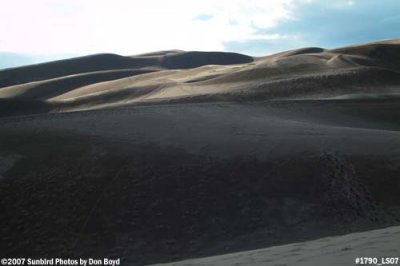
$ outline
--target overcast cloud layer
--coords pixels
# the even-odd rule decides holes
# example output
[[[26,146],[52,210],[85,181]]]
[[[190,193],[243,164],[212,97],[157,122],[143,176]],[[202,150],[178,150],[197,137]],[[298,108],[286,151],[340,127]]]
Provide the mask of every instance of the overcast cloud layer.
[[[0,0],[2,5],[0,12],[0,67],[12,66],[12,54],[23,58],[31,58],[28,63],[54,57],[61,58],[65,55],[81,55],[105,52],[129,55],[153,51],[170,49],[231,51],[245,53],[251,55],[264,55],[288,49],[308,46],[335,47],[350,44],[399,37],[398,30],[400,23],[400,0],[338,0],[334,1],[316,0],[165,0],[49,0]]]

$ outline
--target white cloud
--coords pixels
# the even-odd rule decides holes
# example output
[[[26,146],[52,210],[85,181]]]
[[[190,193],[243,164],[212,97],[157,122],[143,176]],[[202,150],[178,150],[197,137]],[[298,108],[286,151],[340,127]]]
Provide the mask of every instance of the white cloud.
[[[148,0],[144,1],[130,0],[19,0],[2,0],[2,6],[0,12],[0,51],[24,53],[80,53],[111,52],[123,54],[132,54],[165,49],[204,50],[224,50],[223,42],[242,41],[258,39],[284,39],[289,37],[282,34],[258,35],[257,28],[274,28],[282,21],[293,18],[294,0],[278,0],[274,1],[260,0]],[[210,19],[206,20],[194,19],[204,14],[210,15]]]

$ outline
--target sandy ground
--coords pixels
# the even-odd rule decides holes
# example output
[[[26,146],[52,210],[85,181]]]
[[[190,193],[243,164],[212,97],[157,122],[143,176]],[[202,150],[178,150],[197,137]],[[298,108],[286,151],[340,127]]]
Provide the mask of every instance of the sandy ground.
[[[3,211],[0,220],[0,257],[119,257],[127,265],[145,265],[205,257],[199,261],[200,265],[352,265],[356,256],[398,256],[398,227],[369,231],[400,224],[400,100],[399,40],[392,40],[336,49],[308,48],[284,52],[272,56],[253,58],[240,54],[166,51],[128,57],[106,54],[90,56],[0,71],[0,207]],[[197,259],[177,265],[197,265]]]
[[[400,259],[400,227],[389,227],[389,228],[345,235],[344,236],[328,237],[310,241],[266,248],[211,257],[188,260],[178,262],[155,265],[185,265],[189,266],[216,265],[226,266],[231,265],[253,265],[284,266],[294,265],[298,266],[337,265],[358,265],[362,262],[356,263],[356,258],[376,258],[378,263],[372,263],[369,265],[396,265]]]
[[[54,114],[4,119],[3,128],[29,128],[36,131],[57,129],[62,130],[74,130],[81,133],[134,143],[156,143],[160,145],[181,148],[192,153],[217,156],[232,157],[243,154],[261,157],[284,155],[291,152],[318,152],[333,150],[346,154],[361,155],[373,154],[397,157],[400,155],[398,123],[400,115],[398,102],[390,103],[349,102],[341,103],[300,101],[296,103],[286,103],[270,102],[246,104],[225,103],[213,104],[181,104],[143,107],[62,114]]]
[[[51,254],[59,254],[60,250],[69,250],[67,254],[120,256],[134,266],[264,247],[398,224],[400,211],[398,194],[400,163],[400,135],[398,129],[399,108],[396,102],[362,102],[300,101],[299,102],[211,103],[156,105],[104,110],[11,117],[1,118],[0,132],[7,141],[0,148],[4,154],[16,154],[22,158],[6,173],[0,188],[8,197],[3,202],[15,201],[16,206],[44,216],[60,216],[59,225],[48,225],[51,229],[67,223],[69,238],[64,235],[66,229],[60,229],[53,241],[63,243],[64,247],[51,246],[39,230],[30,238],[42,236],[43,243],[37,245]],[[53,204],[49,207],[41,201],[31,200],[27,202],[15,199],[22,193],[33,193],[32,197],[40,199],[50,197]],[[83,218],[102,191],[108,191],[100,199],[87,227]],[[6,247],[7,254],[25,254],[36,241],[31,240],[13,251]],[[67,200],[74,213],[61,214],[52,205],[62,208]],[[69,187],[76,187],[60,198],[45,188],[57,185],[51,191],[70,191]],[[4,233],[10,240],[13,224],[4,223]],[[27,221],[10,211],[7,220]],[[88,239],[97,239],[103,246],[94,245]],[[101,238],[104,230],[108,231],[106,240]],[[85,194],[86,189],[94,189],[95,193]],[[50,222],[37,218],[43,226]],[[73,236],[82,239],[77,246]],[[118,174],[118,168],[123,170],[122,178]],[[28,180],[22,185],[18,185],[19,180]],[[59,179],[51,181],[55,172]]]

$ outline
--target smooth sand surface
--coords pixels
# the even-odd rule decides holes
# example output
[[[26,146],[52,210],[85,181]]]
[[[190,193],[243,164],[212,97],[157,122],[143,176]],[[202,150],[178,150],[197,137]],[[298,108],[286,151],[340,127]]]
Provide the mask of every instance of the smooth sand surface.
[[[291,265],[302,266],[335,265],[358,265],[362,262],[356,263],[356,258],[376,258],[378,263],[371,265],[386,265],[390,262],[395,265],[399,263],[400,257],[400,227],[390,227],[388,228],[358,233],[354,233],[342,236],[328,237],[315,240],[255,250],[210,257],[156,265],[163,265],[178,266],[182,265],[193,266],[220,265],[222,266],[241,265],[255,265],[276,266]]]

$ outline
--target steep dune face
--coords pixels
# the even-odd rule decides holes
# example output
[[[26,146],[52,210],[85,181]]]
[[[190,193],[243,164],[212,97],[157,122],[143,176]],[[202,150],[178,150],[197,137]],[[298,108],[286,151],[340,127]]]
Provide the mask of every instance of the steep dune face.
[[[208,52],[181,52],[183,53],[171,54],[173,55],[168,54],[162,58],[162,66],[169,69],[183,69],[199,67],[205,65],[227,65],[244,63],[248,63],[253,61],[252,57],[234,53]]]
[[[359,56],[370,59],[372,61],[378,66],[389,68],[392,68],[396,70],[400,70],[400,41],[396,40],[391,40],[393,41],[380,42],[367,45],[348,47],[341,48],[332,50],[333,52],[348,55],[354,55]]]

